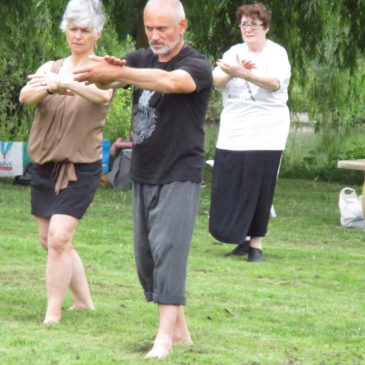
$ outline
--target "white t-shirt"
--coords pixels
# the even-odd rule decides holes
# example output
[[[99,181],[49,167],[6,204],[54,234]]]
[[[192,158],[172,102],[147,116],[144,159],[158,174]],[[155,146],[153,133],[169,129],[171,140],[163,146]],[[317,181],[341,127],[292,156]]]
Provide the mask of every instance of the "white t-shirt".
[[[272,91],[260,87],[241,78],[233,78],[222,88],[223,108],[221,115],[219,133],[217,143],[217,148],[221,149],[241,151],[250,150],[284,150],[289,130],[290,120],[289,110],[287,106],[288,94],[288,87],[291,74],[291,69],[286,50],[275,42],[267,40],[264,49],[258,54],[250,52],[246,44],[238,44],[231,47],[223,56],[224,61],[231,64],[236,63],[236,56],[239,55],[241,59],[251,60],[257,67],[251,71],[256,75],[277,78],[280,82],[280,90]],[[217,66],[212,73],[223,73],[223,71]]]

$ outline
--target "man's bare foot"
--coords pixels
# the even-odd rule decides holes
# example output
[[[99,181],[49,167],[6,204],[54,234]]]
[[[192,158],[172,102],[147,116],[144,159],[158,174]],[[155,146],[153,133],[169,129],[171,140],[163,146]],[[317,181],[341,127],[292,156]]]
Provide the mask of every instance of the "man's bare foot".
[[[176,326],[172,338],[173,344],[181,344],[192,345],[193,343],[193,341],[190,335],[190,333],[186,325],[184,326],[179,326],[181,327]]]
[[[178,344],[193,345],[194,343],[190,336],[186,337],[173,336],[173,344]]]
[[[68,308],[68,309],[72,311],[73,310],[96,310],[95,306],[93,305],[87,305],[79,303],[75,303],[75,304]]]
[[[165,357],[172,353],[172,343],[170,340],[166,339],[155,339],[154,344],[152,348],[145,356],[145,358],[156,358],[160,359]]]
[[[60,319],[61,319],[60,316],[56,316],[46,315],[45,320],[44,318],[43,324],[55,324],[59,323]]]

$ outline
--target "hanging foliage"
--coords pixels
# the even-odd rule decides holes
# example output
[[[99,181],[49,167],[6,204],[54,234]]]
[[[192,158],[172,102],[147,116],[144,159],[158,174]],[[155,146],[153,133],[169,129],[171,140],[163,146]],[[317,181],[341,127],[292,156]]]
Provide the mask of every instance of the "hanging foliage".
[[[273,20],[269,37],[287,49],[292,66],[291,96],[290,101],[292,111],[307,111],[323,126],[327,128],[350,127],[365,121],[364,100],[365,8],[365,0],[268,0],[263,2],[273,10]],[[36,70],[39,65],[48,60],[58,58],[68,54],[63,33],[58,29],[67,0],[0,0],[0,138],[14,138],[27,136],[33,110],[19,105],[18,100],[19,91],[26,81],[26,76]],[[241,41],[235,17],[235,12],[238,6],[253,2],[245,0],[182,0],[189,22],[187,37],[189,42],[210,58],[213,63],[233,44]],[[107,26],[98,45],[98,54],[106,53],[120,56],[126,51],[124,39],[134,39],[137,47],[146,45],[142,15],[146,0],[103,0],[108,19]]]
[[[364,68],[365,42],[365,2],[361,0],[268,0],[263,2],[272,9],[272,25],[268,36],[285,47],[288,52],[292,67],[291,95],[290,102],[292,111],[307,111],[318,123],[317,128],[335,129],[342,127],[346,130],[355,124],[365,123],[365,91]],[[240,0],[207,0],[203,1],[185,0],[190,22],[190,40],[198,49],[211,56],[213,60],[220,58],[223,52],[233,44],[241,41],[234,12],[240,5],[252,3],[254,1]],[[300,85],[300,94],[293,93],[293,85]]]
[[[20,91],[27,81],[27,76],[35,72],[39,66],[48,61],[68,56],[70,52],[67,47],[64,34],[59,28],[67,1],[63,0],[0,0],[0,17],[1,21],[0,34],[0,140],[26,140],[29,134],[30,128],[34,113],[34,108],[20,104],[18,100]],[[109,54],[121,55],[133,46],[131,39],[125,36],[123,41],[119,41],[114,27],[111,22],[107,21],[102,36],[98,42],[96,53],[100,55]],[[113,120],[107,125],[107,129],[111,128],[113,131],[117,129],[113,124],[119,123],[120,137],[123,133],[123,129],[127,132],[129,128],[130,110],[115,111],[113,105],[110,117],[118,120]],[[122,91],[118,93],[128,99],[129,95]],[[127,104],[122,101],[114,104],[123,105]],[[106,14],[110,13],[106,8]]]

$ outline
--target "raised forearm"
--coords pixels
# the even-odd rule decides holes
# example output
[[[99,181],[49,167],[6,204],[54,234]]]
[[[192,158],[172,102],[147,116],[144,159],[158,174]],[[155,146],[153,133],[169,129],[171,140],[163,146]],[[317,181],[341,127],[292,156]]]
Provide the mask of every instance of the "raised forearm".
[[[223,87],[233,78],[228,74],[226,73],[222,73],[214,72],[213,75],[213,80],[214,86],[218,88]]]
[[[101,83],[97,83],[95,84],[98,88],[103,90],[112,89],[122,88],[126,86],[127,86],[127,84],[123,82],[115,81],[114,82],[106,83],[107,84]]]
[[[47,96],[47,92],[46,90],[42,91],[36,91],[32,88],[26,85],[22,89],[20,93],[19,100],[20,104],[31,105],[36,105],[40,103]]]
[[[222,60],[218,60],[217,64],[220,68],[227,76],[221,76],[216,82],[223,84],[220,86],[224,86],[224,82],[228,77],[232,77],[241,78],[254,84],[262,88],[267,89],[273,91],[277,91],[280,87],[280,83],[279,79],[270,77],[265,77],[256,75],[252,70],[256,68],[256,65],[252,61],[248,60],[241,60],[237,54],[236,63],[229,63]],[[217,74],[221,75],[222,73]]]
[[[276,91],[280,89],[280,81],[276,78],[263,77],[255,75],[254,73],[250,71],[246,71],[242,77],[243,78],[248,81],[262,88],[267,89],[272,91]]]
[[[111,64],[102,58],[95,57],[95,64],[91,66],[79,69],[74,71],[74,80],[79,81],[84,81],[96,84],[99,88],[104,89],[107,87],[115,88],[130,85],[143,89],[152,90],[163,93],[189,93],[195,91],[196,87],[194,80],[189,73],[183,70],[176,70],[169,72],[160,69],[144,68],[136,68]]]
[[[122,67],[119,71],[118,81],[122,84],[126,85],[128,84],[143,89],[152,90],[163,93],[189,93],[195,91],[196,87],[195,83],[191,77],[187,72],[180,70],[169,72],[159,69],[141,69],[126,67]]]
[[[94,103],[99,103],[106,104],[110,102],[112,95],[112,90],[102,90],[94,86],[88,86],[73,80],[69,78],[70,79],[63,80],[61,77],[59,84],[59,88],[67,89],[80,96]]]

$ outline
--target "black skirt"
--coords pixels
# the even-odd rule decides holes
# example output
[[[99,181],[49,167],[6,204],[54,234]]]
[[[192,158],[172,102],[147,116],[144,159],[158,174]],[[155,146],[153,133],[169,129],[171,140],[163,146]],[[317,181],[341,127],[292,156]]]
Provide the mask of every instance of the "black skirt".
[[[278,172],[280,164],[282,151],[230,151],[217,149],[214,162],[211,201],[209,220],[209,230],[213,237],[222,242],[240,244],[245,242],[246,236],[257,237],[262,237],[266,235]]]
[[[76,218],[81,219],[92,201],[99,183],[101,172],[101,160],[93,163],[76,163],[75,166],[77,181],[69,183],[68,187],[62,190],[57,195],[55,192],[55,180],[52,174],[54,163],[47,163],[42,165],[34,164],[32,168],[31,197],[31,212],[34,216],[43,217],[50,217],[55,214],[65,214]]]

